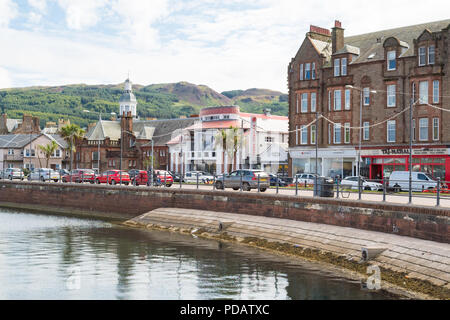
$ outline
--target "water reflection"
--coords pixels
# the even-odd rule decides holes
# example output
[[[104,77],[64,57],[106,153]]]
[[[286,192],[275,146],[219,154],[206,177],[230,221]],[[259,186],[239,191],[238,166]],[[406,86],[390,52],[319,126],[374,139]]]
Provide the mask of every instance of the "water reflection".
[[[375,293],[361,290],[359,284],[341,279],[320,270],[317,265],[277,256],[244,247],[219,243],[171,233],[130,229],[99,221],[38,214],[30,214],[0,209],[0,298],[5,299],[234,299],[386,299],[390,297],[382,292]],[[79,290],[70,290],[67,279],[73,279],[75,266],[80,272]]]

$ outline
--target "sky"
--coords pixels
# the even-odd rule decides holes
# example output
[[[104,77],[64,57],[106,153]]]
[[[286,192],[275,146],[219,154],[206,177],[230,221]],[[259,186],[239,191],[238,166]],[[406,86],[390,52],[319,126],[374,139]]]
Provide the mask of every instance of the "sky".
[[[262,0],[18,0],[0,0],[0,88],[73,84],[121,84],[129,74],[132,81],[143,85],[184,81],[207,85],[218,91],[254,88],[265,88],[287,92],[287,66],[299,48],[311,24],[331,29],[335,20],[340,20],[347,36],[450,18],[450,0],[429,0],[426,11],[423,6],[423,1],[411,0],[348,0],[344,1]]]

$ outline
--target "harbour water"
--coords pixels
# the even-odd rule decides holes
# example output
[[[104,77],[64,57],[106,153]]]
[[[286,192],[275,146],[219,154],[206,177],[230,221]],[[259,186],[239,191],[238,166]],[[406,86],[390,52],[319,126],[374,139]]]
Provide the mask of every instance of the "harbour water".
[[[101,221],[15,211],[0,208],[0,299],[391,299],[396,297],[383,291],[369,291],[362,289],[359,282],[348,280],[322,269],[319,265],[295,259],[274,255],[260,250],[167,232],[133,229]]]

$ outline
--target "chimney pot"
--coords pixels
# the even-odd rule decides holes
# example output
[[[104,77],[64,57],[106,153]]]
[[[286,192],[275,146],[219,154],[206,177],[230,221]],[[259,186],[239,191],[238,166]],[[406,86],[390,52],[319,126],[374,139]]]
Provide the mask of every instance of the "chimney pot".
[[[335,27],[342,28],[342,25],[340,21],[339,20],[335,20]]]

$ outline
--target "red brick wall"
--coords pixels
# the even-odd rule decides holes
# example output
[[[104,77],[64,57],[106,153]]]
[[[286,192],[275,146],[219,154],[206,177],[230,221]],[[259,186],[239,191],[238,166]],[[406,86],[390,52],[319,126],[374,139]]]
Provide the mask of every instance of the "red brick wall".
[[[0,202],[6,202],[22,204],[72,208],[78,210],[104,212],[116,216],[118,212],[125,220],[161,207],[172,207],[208,210],[281,218],[334,225],[390,233],[446,243],[450,243],[450,231],[449,224],[450,210],[427,207],[412,207],[401,205],[363,202],[363,201],[354,202],[335,199],[317,199],[271,194],[243,193],[216,191],[181,190],[175,187],[164,189],[152,189],[140,187],[136,188],[132,187],[89,185],[66,185],[47,183],[35,183],[0,181]]]

